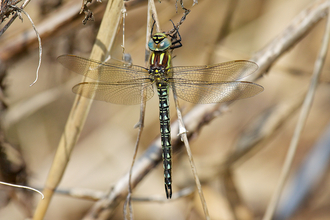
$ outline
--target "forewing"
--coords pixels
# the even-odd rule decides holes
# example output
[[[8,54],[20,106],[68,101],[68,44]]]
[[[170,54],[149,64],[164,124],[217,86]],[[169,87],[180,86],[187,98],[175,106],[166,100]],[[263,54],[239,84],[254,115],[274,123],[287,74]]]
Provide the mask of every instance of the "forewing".
[[[72,90],[75,93],[87,98],[108,102],[116,104],[133,105],[141,103],[142,97],[144,95],[147,102],[154,94],[152,82],[140,82],[143,80],[137,80],[134,82],[130,81],[125,83],[108,83],[86,82],[80,83],[74,86]]]
[[[217,64],[208,66],[185,66],[173,67],[169,69],[171,76],[175,79],[187,80],[198,81],[211,82],[229,81],[233,81],[244,78],[254,72],[258,69],[258,65],[252,61],[242,60],[234,60],[236,61],[231,61]]]
[[[110,62],[101,62],[73,55],[63,55],[56,58],[62,65],[70,70],[80,74],[99,81],[112,83],[119,82],[127,80],[145,78],[149,76],[147,69],[139,66],[133,65],[120,61],[110,60]]]
[[[214,103],[227,102],[251,97],[263,91],[263,87],[257,84],[250,82],[242,81],[220,82],[214,83],[202,82],[182,81],[180,82],[176,82],[176,84],[172,85],[176,90],[178,97],[188,102],[201,104]]]

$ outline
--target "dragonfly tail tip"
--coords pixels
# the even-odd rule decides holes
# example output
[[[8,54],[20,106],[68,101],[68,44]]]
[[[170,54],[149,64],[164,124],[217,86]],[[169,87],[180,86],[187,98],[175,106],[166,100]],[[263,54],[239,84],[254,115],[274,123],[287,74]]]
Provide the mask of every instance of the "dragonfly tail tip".
[[[167,199],[171,199],[172,197],[172,189],[171,185],[166,185],[165,183],[165,188]]]

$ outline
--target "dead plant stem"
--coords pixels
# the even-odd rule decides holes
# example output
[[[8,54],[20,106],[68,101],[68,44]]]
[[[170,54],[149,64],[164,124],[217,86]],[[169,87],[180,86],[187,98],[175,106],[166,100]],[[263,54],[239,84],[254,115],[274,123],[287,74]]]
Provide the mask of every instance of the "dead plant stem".
[[[39,202],[33,218],[35,220],[42,220],[44,217],[53,195],[54,191],[59,184],[65,171],[67,165],[69,161],[70,155],[80,135],[92,102],[93,101],[77,95],[72,108],[63,133],[58,146],[57,151],[48,176],[43,192],[45,199]],[[121,0],[110,0],[108,3],[92,52],[90,58],[97,60],[102,60],[107,52],[102,48],[111,48],[118,28],[121,16],[121,12],[123,1]]]

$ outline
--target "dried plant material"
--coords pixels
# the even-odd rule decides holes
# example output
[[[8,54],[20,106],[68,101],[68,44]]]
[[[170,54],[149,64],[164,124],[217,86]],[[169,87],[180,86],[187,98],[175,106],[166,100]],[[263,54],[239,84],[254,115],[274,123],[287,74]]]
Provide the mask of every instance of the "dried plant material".
[[[18,17],[22,20],[21,16],[20,15],[21,11],[25,8],[30,1],[31,0],[25,0],[23,4],[19,7],[18,7],[15,5],[21,1],[19,0],[15,1],[9,1],[3,0],[5,1],[1,2],[1,8],[0,15],[1,23],[7,18],[11,15],[13,16],[11,18],[7,23],[0,31],[0,36],[5,32],[17,17]]]
[[[16,11],[17,10],[13,7],[15,6],[20,2],[22,1],[20,0],[3,0],[2,2],[1,0],[0,17],[0,23],[1,23],[6,19],[13,15]]]
[[[5,7],[4,10],[4,12],[6,12],[6,8],[9,7],[10,7],[13,11],[9,13],[13,13],[15,10],[15,13],[12,18],[3,28],[0,32],[0,36],[3,34],[15,19],[18,16],[23,22],[23,18],[21,17],[21,13],[24,13],[31,23],[36,35],[38,40],[39,52],[39,57],[38,66],[36,72],[36,78],[32,84],[30,84],[30,86],[34,85],[37,81],[38,79],[39,71],[41,64],[42,50],[41,39],[37,30],[35,26],[33,21],[27,12],[24,11],[24,7],[26,6],[29,1],[30,0],[26,0],[21,7],[17,7],[16,5],[13,5],[18,3],[19,2],[15,2],[14,4],[9,3],[9,5],[8,7],[8,2],[6,3],[2,3],[1,6],[1,13],[2,11],[2,6]],[[2,23],[3,19],[1,22]]]
[[[61,180],[69,160],[70,154],[76,143],[82,129],[77,129],[78,127],[82,128],[84,124],[92,102],[92,100],[83,98],[79,96],[77,96],[63,134],[51,169],[43,192],[45,199],[39,202],[33,220],[43,219],[55,190]],[[103,18],[105,22],[102,23],[97,38],[107,46],[106,48],[111,48],[113,43],[116,31],[118,29],[120,20],[122,5],[123,4],[122,0],[114,0],[114,2],[108,2],[107,8]],[[95,45],[91,54],[91,59],[102,60],[104,55],[108,51],[104,51],[95,44]]]
[[[85,17],[82,22],[84,25],[89,21],[94,21],[94,16],[92,12],[87,5],[87,4],[91,4],[92,2],[92,0],[83,0],[83,1],[80,12],[79,12],[80,14],[84,13],[85,15]]]
[[[16,188],[20,188],[30,190],[35,192],[41,195],[41,198],[44,199],[44,195],[38,190],[34,188],[26,186],[14,184],[4,182],[0,181],[0,184],[3,185]]]

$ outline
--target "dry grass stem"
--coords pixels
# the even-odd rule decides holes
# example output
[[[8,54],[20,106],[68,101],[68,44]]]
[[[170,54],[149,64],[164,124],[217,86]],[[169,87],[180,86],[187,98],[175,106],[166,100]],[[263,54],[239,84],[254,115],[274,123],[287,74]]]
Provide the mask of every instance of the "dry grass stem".
[[[60,188],[56,189],[56,193],[59,194],[69,196],[75,198],[86,200],[97,201],[101,199],[105,199],[106,198],[108,193],[103,191],[94,190],[94,189],[81,188],[59,189]],[[188,187],[176,192],[174,192],[172,196],[171,200],[169,200],[162,195],[155,196],[141,197],[137,197],[133,196],[132,195],[131,200],[137,202],[152,202],[163,203],[167,203],[170,201],[180,199],[180,198],[189,196],[194,194],[195,190],[196,190],[195,187]]]
[[[103,191],[100,191],[92,189],[83,188],[79,188],[61,189],[59,188],[54,191],[58,194],[60,194],[68,196],[85,200],[97,201],[106,197],[107,195],[107,193]]]
[[[190,148],[189,142],[187,136],[187,131],[184,125],[182,116],[179,105],[177,94],[175,89],[174,87],[172,88],[173,92],[173,96],[175,101],[175,105],[177,112],[179,128],[179,132],[178,136],[180,136],[182,142],[183,140],[184,144],[189,159],[191,171],[192,171],[197,189],[200,198],[204,213],[206,219],[210,219],[210,216],[208,211],[207,204],[205,200],[200,181],[198,176],[196,167],[193,158]]]
[[[168,203],[169,201],[169,200],[162,195],[158,196],[140,197],[132,197],[132,200],[138,202],[151,202],[164,203]],[[195,187],[188,187],[176,192],[174,192],[170,201],[179,199],[183,197],[186,197],[194,194],[195,190]]]
[[[54,160],[45,185],[44,191],[45,199],[39,202],[33,219],[36,220],[43,219],[55,190],[61,180],[70,157],[71,152],[77,141],[85,121],[91,105],[92,100],[78,96],[77,95],[71,111],[56,153]],[[108,51],[104,51],[104,48],[111,48],[114,41],[114,38],[118,28],[121,15],[122,4],[123,4],[122,0],[112,0],[114,1],[109,1],[98,33],[96,42],[93,48],[90,58],[97,60],[103,60]]]
[[[151,32],[153,24],[155,23],[157,33],[158,32],[160,32],[160,28],[158,16],[155,6],[154,2],[153,0],[149,0],[148,2],[147,21],[146,37],[145,50],[145,66],[148,66],[149,59],[150,53],[148,46],[148,42],[150,38],[152,33]]]
[[[141,101],[140,114],[140,118],[138,123],[139,124],[134,127],[138,127],[139,130],[135,146],[134,151],[133,157],[129,173],[128,184],[128,192],[124,205],[124,217],[126,220],[128,216],[130,218],[128,219],[133,219],[133,210],[131,202],[132,193],[132,189],[135,185],[132,188],[132,174],[137,154],[138,148],[143,130],[146,106],[146,98],[145,100],[146,94],[144,89],[141,93],[142,98]],[[160,28],[158,20],[157,12],[154,3],[152,0],[148,2],[148,15],[147,26],[146,43],[146,47],[145,62],[147,66],[149,55],[148,45],[148,41],[150,38],[151,30],[154,23],[154,19],[155,19],[156,25],[156,29],[159,30]],[[127,216],[127,204],[129,208],[129,213]]]

